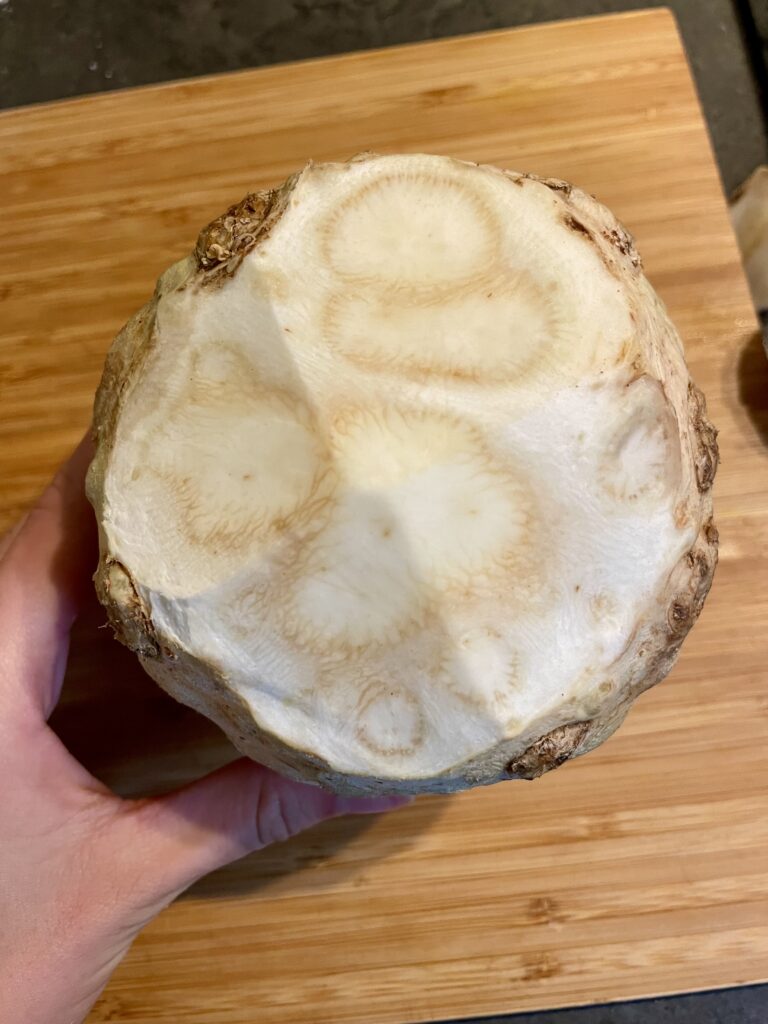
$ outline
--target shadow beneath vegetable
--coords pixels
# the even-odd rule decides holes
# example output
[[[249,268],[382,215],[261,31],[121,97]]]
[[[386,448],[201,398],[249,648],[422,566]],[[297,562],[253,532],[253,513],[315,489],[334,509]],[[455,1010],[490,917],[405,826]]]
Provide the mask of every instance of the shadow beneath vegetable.
[[[739,403],[745,410],[756,432],[763,443],[768,447],[768,360],[761,335],[758,331],[751,338],[740,354],[737,369]]]
[[[122,797],[152,796],[190,782],[240,756],[214,723],[170,698],[147,676],[132,653],[115,640],[111,629],[106,625],[106,614],[92,592],[72,632],[69,662],[60,701],[49,723],[71,752],[93,774]]]
[[[420,834],[432,828],[445,811],[452,797],[443,795],[418,797],[411,806],[380,815],[348,816],[328,821],[287,841],[254,853],[203,878],[184,894],[181,899],[194,898],[226,899],[263,892],[265,896],[290,895],[304,896],[338,888],[340,881],[353,886],[364,887],[368,868],[374,863],[401,855],[416,844]]]

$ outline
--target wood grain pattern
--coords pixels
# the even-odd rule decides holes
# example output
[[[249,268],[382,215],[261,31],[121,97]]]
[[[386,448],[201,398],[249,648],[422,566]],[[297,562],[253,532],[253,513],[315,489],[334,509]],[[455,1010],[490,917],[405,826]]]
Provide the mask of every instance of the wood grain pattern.
[[[649,272],[685,338],[689,361],[721,432],[723,462],[715,491],[722,560],[710,600],[671,679],[642,699],[614,740],[586,758],[532,784],[512,784],[450,798],[427,798],[386,820],[337,822],[212,876],[162,915],[141,937],[92,1014],[93,1023],[287,1024],[389,1024],[615,999],[754,981],[768,977],[768,412],[768,374],[702,119],[672,18],[659,11],[466,38],[111,95],[9,113],[0,117],[0,202],[5,232],[0,254],[0,524],[7,525],[21,512],[85,428],[105,349],[117,328],[148,296],[158,271],[190,248],[198,228],[249,189],[275,183],[307,159],[341,158],[361,149],[435,151],[574,180],[609,204],[636,235]],[[163,788],[231,756],[211,726],[162,697],[97,625],[98,611],[91,609],[78,634],[58,727],[84,759],[123,791]]]

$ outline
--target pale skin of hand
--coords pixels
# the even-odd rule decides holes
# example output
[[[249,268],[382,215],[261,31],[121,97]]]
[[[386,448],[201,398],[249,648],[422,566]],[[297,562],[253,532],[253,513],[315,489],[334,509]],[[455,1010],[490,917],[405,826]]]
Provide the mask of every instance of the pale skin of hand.
[[[285,839],[328,818],[344,814],[384,811],[403,804],[402,799],[339,798],[314,787],[291,782],[248,760],[242,759],[172,794],[149,800],[124,800],[107,789],[72,756],[46,723],[58,700],[66,663],[70,630],[91,581],[95,557],[95,525],[82,488],[91,448],[85,442],[64,466],[26,519],[0,541],[0,1020],[9,1024],[80,1024],[138,932],[175,897],[199,877],[254,850]]]

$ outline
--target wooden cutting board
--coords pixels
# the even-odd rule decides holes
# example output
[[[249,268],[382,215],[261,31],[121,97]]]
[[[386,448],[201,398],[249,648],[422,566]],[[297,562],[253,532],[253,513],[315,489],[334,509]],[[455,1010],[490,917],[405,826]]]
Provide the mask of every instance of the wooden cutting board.
[[[411,1022],[624,998],[749,982],[768,976],[768,375],[699,106],[671,15],[657,11],[478,36],[145,89],[7,113],[0,118],[0,311],[0,512],[5,526],[21,512],[85,428],[104,353],[117,327],[148,297],[158,271],[191,248],[197,229],[247,190],[275,183],[308,159],[342,158],[360,150],[426,150],[571,179],[608,202],[636,235],[649,272],[683,334],[691,366],[721,430],[723,460],[716,491],[723,557],[711,598],[670,680],[643,697],[620,732],[600,750],[532,784],[516,783],[458,796],[424,799],[393,817],[337,822],[212,876],[161,916],[141,937],[93,1012],[92,1022],[243,1024]],[[210,725],[163,697],[109,638],[93,608],[78,634],[57,727],[86,762],[124,792],[162,788],[232,756]]]

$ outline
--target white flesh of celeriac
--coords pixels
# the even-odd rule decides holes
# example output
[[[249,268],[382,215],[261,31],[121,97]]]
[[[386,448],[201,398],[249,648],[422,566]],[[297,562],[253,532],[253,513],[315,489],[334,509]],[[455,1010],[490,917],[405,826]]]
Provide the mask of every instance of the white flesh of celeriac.
[[[215,718],[242,750],[298,777],[350,792],[445,790],[543,770],[598,743],[616,726],[633,698],[668,670],[709,586],[716,554],[710,491],[717,450],[700,395],[690,382],[679,340],[643,273],[630,238],[603,206],[569,186],[432,156],[365,156],[345,164],[311,165],[275,192],[253,197],[203,232],[197,254],[166,273],[153,302],[126,327],[110,357],[96,410],[97,456],[88,482],[101,530],[100,592],[120,636],[139,652],[148,671],[174,695]]]

